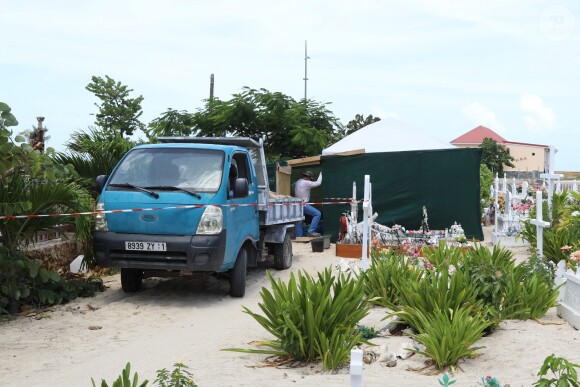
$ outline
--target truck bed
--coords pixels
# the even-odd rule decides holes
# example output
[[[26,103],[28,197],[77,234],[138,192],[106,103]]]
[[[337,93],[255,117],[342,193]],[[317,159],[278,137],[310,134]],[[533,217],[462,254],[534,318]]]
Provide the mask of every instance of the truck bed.
[[[303,207],[300,199],[289,196],[281,195],[271,192],[265,187],[260,187],[259,200],[260,224],[262,226],[278,224],[299,222],[303,220]]]

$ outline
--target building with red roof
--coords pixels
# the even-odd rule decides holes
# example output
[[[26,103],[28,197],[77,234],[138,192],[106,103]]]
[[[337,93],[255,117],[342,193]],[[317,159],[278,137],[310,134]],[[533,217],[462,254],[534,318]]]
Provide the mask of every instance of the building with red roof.
[[[492,130],[484,126],[480,125],[458,137],[450,142],[454,146],[462,148],[466,148],[479,147],[485,138],[489,138],[495,141],[509,150],[511,155],[515,160],[513,163],[516,167],[506,167],[504,171],[539,172],[543,172],[547,170],[549,146],[547,145],[508,141],[504,138]]]

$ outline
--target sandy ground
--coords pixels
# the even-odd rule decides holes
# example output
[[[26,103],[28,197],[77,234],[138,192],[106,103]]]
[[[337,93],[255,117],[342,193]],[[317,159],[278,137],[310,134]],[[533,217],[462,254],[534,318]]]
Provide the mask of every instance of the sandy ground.
[[[242,299],[229,298],[227,281],[211,278],[206,281],[186,279],[146,280],[143,290],[136,294],[124,294],[120,288],[120,275],[104,278],[108,290],[92,298],[78,299],[71,303],[53,308],[39,319],[24,317],[0,324],[0,386],[91,386],[91,376],[99,383],[101,378],[111,382],[129,361],[141,379],[148,378],[151,386],[158,369],[169,368],[180,360],[191,368],[196,383],[201,386],[350,386],[348,366],[335,373],[325,373],[319,364],[294,369],[256,368],[266,356],[219,351],[229,347],[250,347],[251,340],[272,339],[270,335],[242,310],[242,304],[257,312],[261,288],[268,285],[265,269],[259,268],[249,271],[246,296]],[[553,307],[542,320],[557,325],[542,325],[534,321],[506,321],[500,329],[476,344],[485,346],[478,358],[462,360],[455,376],[457,386],[475,386],[482,376],[489,375],[497,377],[503,385],[529,386],[538,379],[536,375],[545,357],[553,353],[580,364],[580,333],[558,317]],[[436,386],[438,376],[427,376],[407,369],[421,367],[426,359],[420,355],[414,355],[391,368],[377,362],[364,366],[364,385],[369,386]],[[335,245],[321,253],[312,253],[310,244],[294,243],[294,263],[291,270],[280,272],[273,271],[275,276],[287,280],[291,271],[304,270],[313,273],[341,261],[334,255]],[[381,320],[388,311],[375,307],[362,323],[381,330],[388,322]],[[372,340],[378,344],[386,344],[389,350],[395,352],[408,337],[390,337]],[[514,250],[519,261],[527,257],[526,248],[518,248]],[[487,228],[486,245],[490,241]]]

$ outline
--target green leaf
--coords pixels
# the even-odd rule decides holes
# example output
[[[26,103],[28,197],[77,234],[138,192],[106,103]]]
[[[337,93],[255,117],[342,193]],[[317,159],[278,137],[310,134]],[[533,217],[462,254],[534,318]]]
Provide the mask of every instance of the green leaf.
[[[40,268],[39,271],[39,277],[42,283],[46,283],[48,281],[49,277],[49,273],[46,269],[42,268]]]
[[[49,276],[50,280],[51,280],[58,283],[59,282],[63,279],[62,278],[57,272],[53,271],[49,271]]]
[[[29,273],[30,277],[34,279],[38,274],[39,270],[39,266],[35,265],[31,265],[29,268]]]

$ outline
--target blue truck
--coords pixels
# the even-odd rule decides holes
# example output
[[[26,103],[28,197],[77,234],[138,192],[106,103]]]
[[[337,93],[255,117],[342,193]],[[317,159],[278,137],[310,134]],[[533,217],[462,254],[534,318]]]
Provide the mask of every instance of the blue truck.
[[[143,277],[167,277],[217,273],[229,279],[231,297],[243,297],[245,293],[247,267],[255,267],[259,262],[271,260],[275,269],[284,270],[292,266],[292,243],[296,223],[304,220],[303,207],[299,199],[270,193],[262,139],[258,141],[248,138],[224,137],[163,137],[155,144],[140,145],[127,152],[109,176],[103,175],[96,178],[96,188],[100,194],[97,206],[96,226],[93,235],[93,245],[96,262],[102,267],[120,267],[122,289],[126,292],[135,292],[141,289]]]

